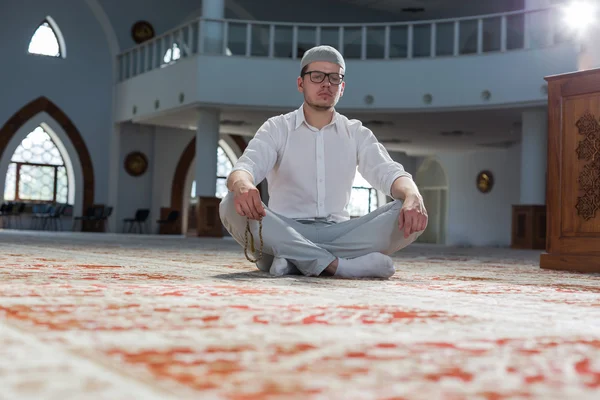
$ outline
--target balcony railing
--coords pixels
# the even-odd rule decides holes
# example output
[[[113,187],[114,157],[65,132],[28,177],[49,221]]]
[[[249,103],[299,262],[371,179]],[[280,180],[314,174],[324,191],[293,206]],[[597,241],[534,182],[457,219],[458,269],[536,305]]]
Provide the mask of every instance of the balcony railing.
[[[199,18],[178,27],[124,52],[118,56],[119,80],[122,81],[157,68],[163,67],[193,55],[211,54],[218,55],[298,59],[304,51],[316,45],[327,44],[336,47],[347,60],[390,60],[475,55],[554,46],[572,39],[560,22],[560,10],[556,7],[441,20],[390,23],[354,24],[317,24],[224,20]]]

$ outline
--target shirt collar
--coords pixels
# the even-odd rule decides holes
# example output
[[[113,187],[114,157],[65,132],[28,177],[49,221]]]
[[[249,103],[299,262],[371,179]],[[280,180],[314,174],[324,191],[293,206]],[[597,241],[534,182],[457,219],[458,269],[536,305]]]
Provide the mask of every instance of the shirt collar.
[[[295,128],[296,130],[304,123],[308,124],[305,119],[304,110],[303,111],[304,103],[296,110],[295,115]],[[342,120],[338,112],[334,110],[334,113],[333,118],[331,123],[334,124],[339,133],[340,132],[341,132],[342,125]]]

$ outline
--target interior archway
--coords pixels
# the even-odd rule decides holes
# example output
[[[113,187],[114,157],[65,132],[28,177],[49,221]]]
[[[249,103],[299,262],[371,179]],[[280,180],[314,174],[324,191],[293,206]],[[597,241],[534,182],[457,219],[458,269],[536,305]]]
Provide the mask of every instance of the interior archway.
[[[448,183],[447,176],[441,164],[434,158],[427,158],[421,165],[415,175],[415,181],[423,197],[425,207],[428,213],[428,225],[425,231],[419,237],[416,241],[424,243],[445,244],[446,242],[448,205]]]
[[[189,179],[192,168],[195,158],[195,150],[196,140],[195,136],[186,147],[181,156],[177,165],[172,182],[171,193],[171,202],[170,209],[179,210],[182,216],[180,227],[182,233],[187,232],[187,220],[189,204],[189,195],[193,179]],[[228,147],[236,151],[238,155],[242,154],[246,147],[246,143],[242,137],[238,135],[226,135],[221,137],[228,145]]]
[[[29,128],[29,125],[39,125],[41,121],[45,123],[55,135],[62,131],[67,138],[60,138],[60,143],[65,146],[64,151],[68,153],[74,166],[73,170],[77,193],[75,197],[75,213],[80,213],[82,209],[92,206],[94,201],[94,187],[95,183],[93,167],[91,158],[82,136],[74,124],[63,111],[46,97],[40,97],[26,105],[14,114],[0,129],[0,160],[6,163],[0,177],[3,183],[8,163],[19,141],[13,140],[17,134],[26,131],[23,127]],[[44,119],[44,114],[50,117],[50,119]],[[80,176],[79,183],[76,175]]]

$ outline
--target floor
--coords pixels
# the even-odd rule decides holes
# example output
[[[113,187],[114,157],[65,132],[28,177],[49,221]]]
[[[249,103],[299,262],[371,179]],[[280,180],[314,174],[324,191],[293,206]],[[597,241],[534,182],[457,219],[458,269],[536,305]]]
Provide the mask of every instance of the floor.
[[[345,280],[296,276],[275,278],[259,272],[245,260],[240,247],[230,239],[207,239],[158,236],[0,231],[0,399],[217,399],[244,400],[275,399],[374,399],[389,400],[412,399],[597,399],[600,388],[600,277],[539,269],[539,252],[491,248],[449,248],[416,244],[394,256],[397,274],[388,280]]]

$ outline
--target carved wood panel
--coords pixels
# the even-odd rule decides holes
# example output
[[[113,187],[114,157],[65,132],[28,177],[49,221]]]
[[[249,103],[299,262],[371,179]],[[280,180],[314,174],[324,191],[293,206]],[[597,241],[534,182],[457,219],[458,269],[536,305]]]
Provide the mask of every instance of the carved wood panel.
[[[594,218],[600,205],[600,125],[595,116],[586,110],[580,119],[576,123],[579,133],[582,137],[576,150],[579,161],[584,159],[586,163],[581,170],[578,178],[579,190],[582,195],[578,196],[576,207],[578,214],[587,221]]]
[[[562,131],[560,138],[562,142],[562,172],[560,204],[560,211],[562,215],[561,234],[568,237],[580,236],[599,232],[600,226],[600,96],[596,95],[586,96],[574,96],[565,98],[563,102],[564,111]]]

